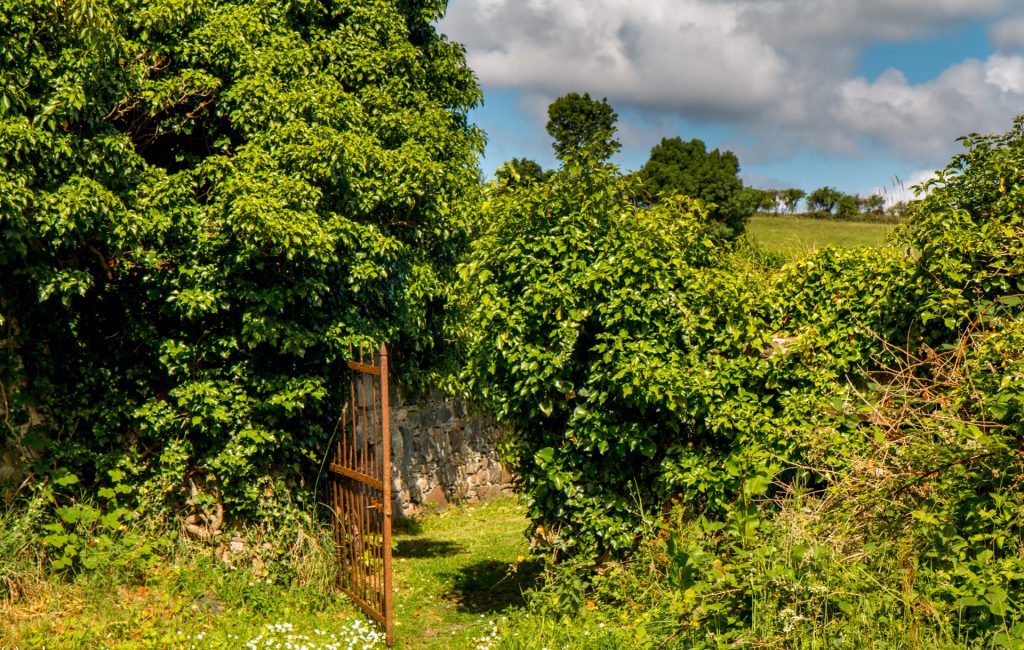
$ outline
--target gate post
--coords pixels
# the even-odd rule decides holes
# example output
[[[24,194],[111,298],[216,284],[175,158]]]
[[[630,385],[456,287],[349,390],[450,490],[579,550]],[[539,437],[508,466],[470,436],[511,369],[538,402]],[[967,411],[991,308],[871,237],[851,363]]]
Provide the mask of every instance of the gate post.
[[[392,507],[391,446],[388,373],[388,358],[386,344],[382,343],[380,350],[382,421],[383,477],[383,489],[384,529],[383,533],[385,589],[384,600],[385,633],[387,646],[392,646],[394,642],[394,615],[393,611],[394,599],[392,564]]]

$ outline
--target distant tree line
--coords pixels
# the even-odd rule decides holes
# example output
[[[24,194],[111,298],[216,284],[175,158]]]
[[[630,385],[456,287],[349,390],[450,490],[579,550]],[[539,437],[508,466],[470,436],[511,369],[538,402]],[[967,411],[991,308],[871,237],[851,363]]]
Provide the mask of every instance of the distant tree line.
[[[806,216],[821,218],[833,218],[853,220],[899,220],[905,216],[908,204],[904,200],[887,205],[884,195],[877,193],[867,196],[856,194],[847,194],[829,186],[823,186],[808,194],[799,188],[777,189],[751,189],[758,212],[774,214],[797,214],[802,200],[804,209],[800,213]]]
[[[885,197],[877,193],[865,197],[855,194],[847,194],[827,185],[808,193],[801,188],[765,189],[746,187],[740,177],[740,162],[732,151],[709,150],[704,142],[698,139],[686,141],[679,137],[663,138],[652,148],[649,158],[639,170],[632,175],[636,183],[638,204],[652,205],[668,194],[675,193],[700,200],[707,209],[712,223],[720,235],[729,238],[742,232],[749,217],[756,213],[777,214],[802,214],[810,217],[855,220],[887,221],[903,219],[908,204],[900,202],[887,207]],[[605,98],[594,100],[586,93],[571,92],[557,99],[549,107],[547,129],[557,158],[564,164],[568,159],[606,161],[622,147],[615,135],[618,116]],[[536,161],[526,158],[513,158],[496,172],[499,183],[507,187],[546,181],[554,174],[554,170],[546,170]]]

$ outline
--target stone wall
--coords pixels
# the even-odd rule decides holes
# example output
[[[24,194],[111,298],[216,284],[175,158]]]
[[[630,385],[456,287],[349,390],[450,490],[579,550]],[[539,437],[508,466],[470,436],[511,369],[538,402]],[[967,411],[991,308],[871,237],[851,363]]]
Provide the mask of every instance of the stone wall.
[[[406,517],[424,510],[438,509],[454,503],[470,503],[511,493],[511,477],[499,462],[496,447],[502,429],[491,418],[473,409],[465,401],[434,391],[427,395],[407,394],[399,387],[392,383],[390,404],[393,464],[392,471],[393,511]],[[0,437],[0,503],[12,498],[23,476],[23,464],[17,451]],[[42,420],[34,413],[35,420]]]
[[[502,429],[491,418],[475,410],[463,400],[435,391],[427,395],[408,395],[392,384],[390,406],[393,469],[393,508],[395,513],[408,517],[425,509],[443,508],[451,503],[475,502],[511,493],[511,477],[499,461],[496,446]]]

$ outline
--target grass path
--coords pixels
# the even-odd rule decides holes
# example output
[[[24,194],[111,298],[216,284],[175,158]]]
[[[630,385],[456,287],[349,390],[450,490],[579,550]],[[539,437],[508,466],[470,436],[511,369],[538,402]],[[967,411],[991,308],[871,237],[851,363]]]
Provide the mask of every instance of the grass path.
[[[512,499],[502,499],[483,504],[457,508],[396,527],[394,556],[396,648],[423,649],[476,647],[476,640],[486,637],[505,612],[523,602],[523,593],[536,579],[536,565],[522,559],[527,555],[528,544],[523,534],[528,522],[522,508]]]

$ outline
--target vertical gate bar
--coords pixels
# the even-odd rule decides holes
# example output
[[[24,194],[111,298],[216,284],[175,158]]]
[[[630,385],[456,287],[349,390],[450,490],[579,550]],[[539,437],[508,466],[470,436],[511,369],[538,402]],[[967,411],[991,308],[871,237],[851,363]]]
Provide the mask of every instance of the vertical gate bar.
[[[378,533],[381,530],[378,510],[375,508],[369,512],[373,523],[373,528],[375,540],[373,547],[373,564],[374,586],[374,596],[373,601],[375,606],[379,611],[383,612],[382,604],[380,601],[380,596],[382,589],[382,576],[380,568],[382,563],[380,556],[380,549]]]
[[[368,602],[373,602],[372,597],[373,578],[372,571],[372,538],[373,530],[370,515],[372,511],[369,507],[371,500],[371,486],[364,484],[363,489],[364,499],[363,514],[365,529],[363,549],[363,563],[365,579],[364,592],[364,599]]]
[[[350,491],[349,479],[342,477],[341,479],[340,494],[343,507],[343,515],[340,525],[343,526],[344,562],[345,573],[343,577],[343,584],[346,589],[350,589],[352,582],[352,559],[351,555],[353,542],[350,511],[351,507],[349,489]]]
[[[355,386],[356,371],[350,370],[350,389],[351,419],[352,423],[351,436],[351,443],[348,457],[345,466],[355,470],[356,466],[355,450],[357,446],[357,425],[356,420],[357,416],[356,411]]]
[[[350,588],[353,594],[359,595],[358,564],[358,555],[357,537],[353,536],[350,540],[349,552],[351,564],[350,566],[349,577]],[[358,534],[362,534],[358,529],[359,524],[357,520],[358,498],[358,484],[351,479],[347,479],[350,489],[348,496],[349,506],[349,522],[350,530],[354,530]]]
[[[347,528],[348,524],[348,507],[346,495],[347,488],[346,479],[342,476],[338,476],[338,497],[341,509],[341,515],[338,524],[341,530],[342,547],[340,548],[342,558],[341,565],[342,574],[339,581],[343,588],[347,588],[350,562],[349,555],[350,544],[351,544]]]
[[[376,488],[370,488],[368,492],[367,517],[370,524],[371,537],[372,541],[370,550],[372,583],[371,581],[372,601],[376,607],[379,603],[380,585],[378,581],[378,532],[376,512],[377,492]],[[367,415],[366,428],[368,432],[367,440],[368,446],[368,458],[367,475],[375,478],[376,472],[375,466],[377,458],[375,420],[375,378],[371,375],[366,375],[364,387],[370,395],[365,396],[367,407],[366,411]],[[375,362],[374,355],[371,347],[370,354],[370,360],[371,364]]]
[[[343,574],[341,523],[340,523],[344,513],[340,511],[341,505],[338,493],[338,484],[339,480],[336,475],[330,474],[328,478],[329,486],[329,494],[331,502],[333,517],[332,526],[334,535],[335,547],[335,558],[339,571],[337,583],[341,584],[341,578]]]
[[[363,534],[357,517],[358,509],[358,485],[351,477],[346,477],[347,524],[349,532],[348,548],[349,564],[348,576],[349,587],[352,593],[358,595],[359,586],[358,541]],[[358,376],[356,371],[350,370],[350,381],[352,424],[349,441],[349,461],[346,466],[356,470],[358,442],[358,430],[355,385]],[[355,351],[350,348],[350,356],[354,357]]]
[[[373,476],[373,471],[370,467],[370,436],[374,435],[370,428],[370,415],[366,412],[370,409],[367,403],[367,381],[370,380],[370,389],[373,390],[373,377],[369,375],[364,375],[358,385],[362,390],[362,472],[368,476]]]
[[[364,503],[363,514],[366,527],[366,534],[364,537],[364,563],[366,579],[364,598],[367,602],[373,603],[373,549],[372,538],[373,532],[371,516],[372,510],[370,507],[372,503],[372,487],[367,484],[364,487]]]
[[[350,541],[347,526],[348,517],[346,493],[347,487],[345,477],[339,474],[336,478],[336,496],[339,505],[340,511],[337,523],[340,533],[341,546],[339,550],[339,569],[340,573],[338,583],[343,589],[347,587],[347,577],[349,573],[349,564],[348,557]],[[348,430],[348,424],[347,419],[348,411],[351,407],[350,403],[342,412],[340,426],[341,437],[338,443],[336,454],[338,464],[343,467],[347,466]]]
[[[352,563],[350,572],[352,593],[357,596],[361,595],[359,575],[358,552],[358,539],[353,536],[350,552]],[[351,525],[354,530],[361,526],[361,522],[358,519],[359,497],[358,493],[359,483],[351,479],[349,479],[352,490],[350,493],[350,509]],[[362,535],[362,531],[360,529],[357,534]]]
[[[368,528],[365,515],[366,495],[366,483],[359,482],[359,512],[360,527],[359,561],[360,595],[365,602],[367,595],[368,571],[365,563]]]
[[[375,488],[372,514],[374,522],[374,566],[375,588],[374,601],[383,615],[383,604],[380,599],[383,589],[381,542],[383,532],[379,515],[382,510],[377,510],[380,503],[380,490]],[[378,379],[370,377],[370,429],[372,433],[373,452],[371,459],[371,471],[374,478],[378,478],[379,443],[376,419],[376,396]]]
[[[365,419],[362,412],[362,401],[363,375],[360,373],[354,373],[354,408],[356,415],[356,422],[358,423],[360,434],[355,440],[355,470],[363,473],[364,457],[362,449],[365,439]]]
[[[351,507],[350,490],[350,480],[346,478],[341,478],[341,496],[344,506],[343,518],[341,524],[343,527],[343,539],[345,558],[345,569],[344,584],[347,589],[351,589],[352,579],[352,560],[351,555],[353,544],[353,540],[350,511]]]
[[[368,515],[369,496],[370,486],[362,482],[361,487],[361,495],[362,501],[360,510],[363,523],[363,541],[361,549],[361,565],[363,573],[363,588],[362,597],[367,602],[372,602],[371,596],[372,574],[369,560],[372,555],[372,543],[370,539],[372,532]]]
[[[345,578],[347,574],[346,565],[346,557],[348,538],[345,528],[346,514],[344,495],[344,479],[341,475],[333,474],[332,479],[335,521],[334,522],[337,549],[336,554],[339,570],[339,574],[337,582],[339,586],[344,587]],[[340,437],[336,442],[334,452],[334,462],[344,467],[344,451],[346,443],[346,413],[343,408],[340,418],[339,427]]]
[[[350,531],[351,519],[347,513],[351,507],[348,492],[349,482],[347,478],[343,476],[339,477],[342,512],[341,524],[344,528],[344,541],[345,547],[343,551],[345,558],[341,576],[343,587],[347,590],[352,580],[352,541]],[[349,426],[348,419],[351,414],[352,408],[351,394],[349,395],[348,408],[344,416],[345,421],[342,425],[343,434],[341,451],[342,457],[342,467],[351,467],[351,460],[349,456],[349,449],[351,445],[351,430]],[[348,378],[349,392],[351,392],[352,378],[352,372],[348,371]],[[348,344],[348,356],[352,357],[352,345]]]
[[[384,470],[383,475],[383,520],[384,526],[383,537],[384,565],[384,610],[386,643],[390,646],[394,644],[393,582],[392,571],[391,527],[392,519],[391,486],[391,452],[388,381],[388,361],[386,345],[382,343],[380,351],[382,427],[382,439]]]
[[[375,451],[379,450],[378,444],[381,442],[378,428],[379,424],[377,419],[378,397],[378,390],[382,383],[382,377],[375,380],[371,378],[371,412],[374,447]],[[380,453],[375,453],[373,460],[373,475],[375,479],[383,480],[382,471],[379,470]]]
[[[359,489],[358,515],[360,524],[359,568],[360,574],[360,597],[367,602],[369,575],[369,571],[366,565],[368,536],[370,532],[366,516],[366,497],[367,485],[360,480]],[[357,471],[365,475],[366,451],[365,381],[365,375],[360,372],[357,376],[356,398],[358,402],[358,409],[361,434],[357,444],[359,457]],[[361,345],[359,363],[365,363],[365,354]]]
[[[383,387],[384,377],[380,374],[374,384],[374,427],[378,453],[376,459],[375,468],[378,478],[381,482],[381,488],[379,496],[380,507],[376,512],[379,525],[378,552],[379,601],[382,614],[386,614],[387,593],[385,563],[384,558],[385,554],[384,545],[384,529],[386,525],[383,486],[385,479],[385,473],[384,469],[386,461],[382,428],[383,418],[378,416],[379,412],[379,406],[382,402]],[[378,357],[378,363],[382,363],[383,357]]]
[[[354,408],[355,410],[354,389],[354,382],[355,371],[349,368],[348,373],[348,381],[350,390],[349,401],[349,411],[347,419],[351,419],[352,423],[351,434],[354,440],[355,431]],[[351,455],[351,446],[347,444],[345,452],[346,453],[344,466],[349,468],[353,467]],[[349,347],[349,359],[353,360],[355,359],[353,346],[350,342]]]
[[[360,543],[353,539],[352,555],[353,559],[352,576],[352,583],[353,593],[360,598],[362,597],[362,584],[360,572],[359,555],[359,549]],[[360,500],[359,490],[361,483],[352,480],[353,493],[352,491],[352,526],[358,528],[363,524],[359,518]],[[364,535],[364,531],[360,529],[359,534],[360,539]]]
[[[382,494],[378,494],[379,501],[374,504],[379,503],[381,507],[374,510],[375,532],[375,576],[377,596],[376,600],[382,614],[384,613],[384,582],[383,559],[383,511]],[[373,469],[375,478],[383,480],[380,468],[382,442],[378,428],[377,408],[378,400],[378,392],[380,388],[380,378],[371,379],[371,386],[372,406],[371,410],[373,423],[374,457]]]
[[[347,536],[346,541],[347,571],[346,587],[355,594],[356,580],[356,564],[355,560],[356,538],[354,534],[359,532],[353,530],[356,525],[353,514],[354,501],[353,484],[352,479],[346,477],[344,480],[345,488],[343,495],[345,502],[345,522]]]
[[[342,547],[340,549],[341,574],[338,582],[346,589],[350,572],[349,550],[351,545],[351,537],[348,528],[348,500],[346,496],[348,487],[347,480],[344,476],[337,476],[336,485],[337,498],[340,508],[339,518],[337,524],[339,528]],[[343,411],[340,426],[342,437],[337,449],[338,463],[343,467],[347,466],[347,451],[349,444],[349,433],[347,419],[347,413]]]
[[[362,393],[364,377],[361,372],[353,372],[353,392],[354,398],[353,407],[360,431],[360,436],[355,437],[355,470],[363,473],[364,457],[361,450],[365,440],[365,419],[362,412]]]

